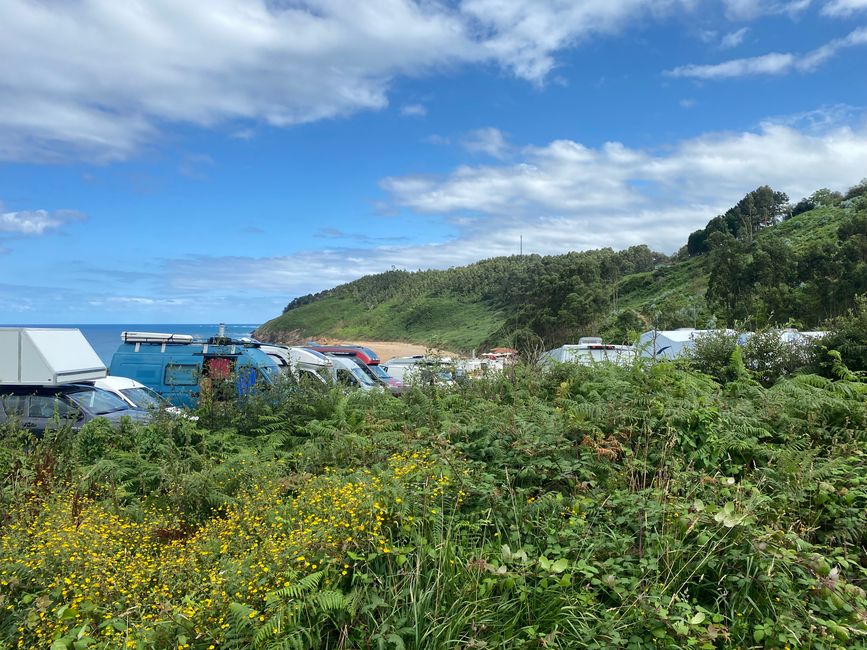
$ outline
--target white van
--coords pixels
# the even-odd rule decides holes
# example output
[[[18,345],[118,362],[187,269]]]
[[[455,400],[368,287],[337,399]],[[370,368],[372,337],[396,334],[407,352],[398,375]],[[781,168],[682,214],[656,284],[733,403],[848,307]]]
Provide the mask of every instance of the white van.
[[[290,374],[300,381],[312,380],[316,383],[327,383],[332,377],[333,373],[331,360],[320,352],[303,347],[261,343],[251,340],[253,339],[245,339],[256,344],[258,348],[274,360],[283,374]]]
[[[382,386],[366,373],[362,369],[351,357],[329,357],[332,363],[333,375],[333,381],[338,385],[353,388],[358,388],[365,391],[376,390],[383,390]]]

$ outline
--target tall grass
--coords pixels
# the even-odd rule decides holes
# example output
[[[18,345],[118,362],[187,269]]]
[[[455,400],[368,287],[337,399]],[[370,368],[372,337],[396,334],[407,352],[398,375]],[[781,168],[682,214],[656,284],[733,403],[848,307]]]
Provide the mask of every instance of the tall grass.
[[[704,375],[663,363],[629,368],[559,366],[546,373],[525,366],[454,388],[417,387],[401,399],[332,390],[305,393],[289,386],[238,404],[207,405],[197,421],[159,417],[149,425],[94,423],[35,442],[10,425],[0,431],[0,648],[626,648],[859,647],[867,641],[865,548],[867,524],[867,392],[856,376],[834,381],[811,375],[783,379],[766,389],[743,375],[722,386]]]

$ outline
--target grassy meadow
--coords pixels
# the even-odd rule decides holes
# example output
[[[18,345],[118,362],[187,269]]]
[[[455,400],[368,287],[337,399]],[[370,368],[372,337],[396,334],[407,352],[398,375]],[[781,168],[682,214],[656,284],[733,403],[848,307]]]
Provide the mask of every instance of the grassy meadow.
[[[740,370],[725,385],[685,368],[664,363],[627,368],[562,366],[549,373],[519,365],[503,375],[449,388],[414,389],[402,398],[327,390],[303,393],[288,385],[244,404],[203,404],[198,422],[162,416],[145,426],[88,423],[77,435],[63,428],[37,441],[10,425],[0,431],[0,648],[171,648],[175,649],[258,648],[850,648],[867,644],[867,536],[867,385],[851,373],[836,381],[810,374],[782,379],[766,389]]]

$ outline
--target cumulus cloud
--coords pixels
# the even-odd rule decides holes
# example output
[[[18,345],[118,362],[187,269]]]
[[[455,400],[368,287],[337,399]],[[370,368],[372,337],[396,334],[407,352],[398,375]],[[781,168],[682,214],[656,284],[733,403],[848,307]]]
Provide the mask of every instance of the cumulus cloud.
[[[674,11],[689,9],[694,3],[690,0],[585,0],[578,2],[567,0],[462,0],[460,14],[470,18],[477,33],[481,33],[480,46],[496,60],[504,62],[520,77],[533,81],[541,81],[557,65],[553,54],[558,50],[597,36],[618,33],[628,24],[666,15]]]
[[[65,210],[52,211],[40,210],[30,211],[0,212],[0,235],[13,236],[40,236],[52,230],[56,230],[71,222],[84,220],[85,216],[80,212]],[[2,210],[2,204],[0,204],[0,210]]]
[[[867,0],[831,0],[822,7],[821,13],[825,15],[837,17],[846,17],[858,11],[867,9]]]
[[[803,55],[797,55],[789,53],[771,53],[756,57],[735,59],[716,64],[706,65],[691,64],[675,68],[665,73],[670,76],[714,80],[761,75],[782,75],[792,71],[811,72],[815,70],[843,49],[867,44],[867,27],[861,27],[850,32],[847,36],[833,40]]]
[[[416,76],[459,65],[494,63],[524,79],[540,83],[555,65],[557,51],[595,36],[610,34],[692,4],[693,0],[472,0],[444,3],[421,0],[368,0],[359,3],[330,0],[153,0],[147,3],[88,0],[73,2],[5,1],[0,26],[0,79],[4,100],[0,106],[0,159],[50,161],[73,157],[102,161],[123,159],[160,138],[160,125],[180,123],[211,127],[227,123],[227,134],[248,138],[256,122],[281,127],[386,107],[390,83],[398,76]]]
[[[867,129],[847,123],[824,124],[818,129],[809,128],[808,121],[800,117],[764,123],[754,130],[737,133],[712,133],[670,144],[658,150],[637,149],[615,141],[593,148],[567,139],[515,150],[511,162],[458,167],[443,176],[414,175],[386,178],[381,183],[394,203],[417,213],[439,217],[451,226],[454,234],[445,242],[411,245],[379,241],[347,241],[347,245],[272,257],[193,257],[166,261],[163,271],[171,292],[217,291],[229,284],[254,291],[267,287],[286,296],[324,289],[360,276],[390,269],[445,268],[499,255],[516,254],[522,237],[525,252],[551,254],[609,246],[619,248],[645,243],[658,250],[672,252],[684,244],[688,233],[737,202],[745,193],[764,183],[789,194],[795,201],[822,186],[842,189],[858,181],[867,167]],[[319,233],[325,238],[336,241],[349,235],[338,230]],[[830,109],[825,115],[847,117],[851,114]]]

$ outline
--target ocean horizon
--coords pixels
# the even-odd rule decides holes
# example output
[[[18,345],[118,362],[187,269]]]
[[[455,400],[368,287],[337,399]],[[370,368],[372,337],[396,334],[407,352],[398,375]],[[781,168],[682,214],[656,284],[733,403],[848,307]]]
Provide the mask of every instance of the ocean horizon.
[[[137,324],[42,324],[28,323],[24,324],[1,325],[5,327],[31,327],[76,328],[80,330],[103,362],[108,366],[114,353],[117,349],[121,342],[120,336],[123,331],[138,331],[183,334],[204,338],[217,335],[220,323],[192,324],[185,323]],[[259,324],[233,324],[225,323],[225,335],[234,338],[249,337]]]

